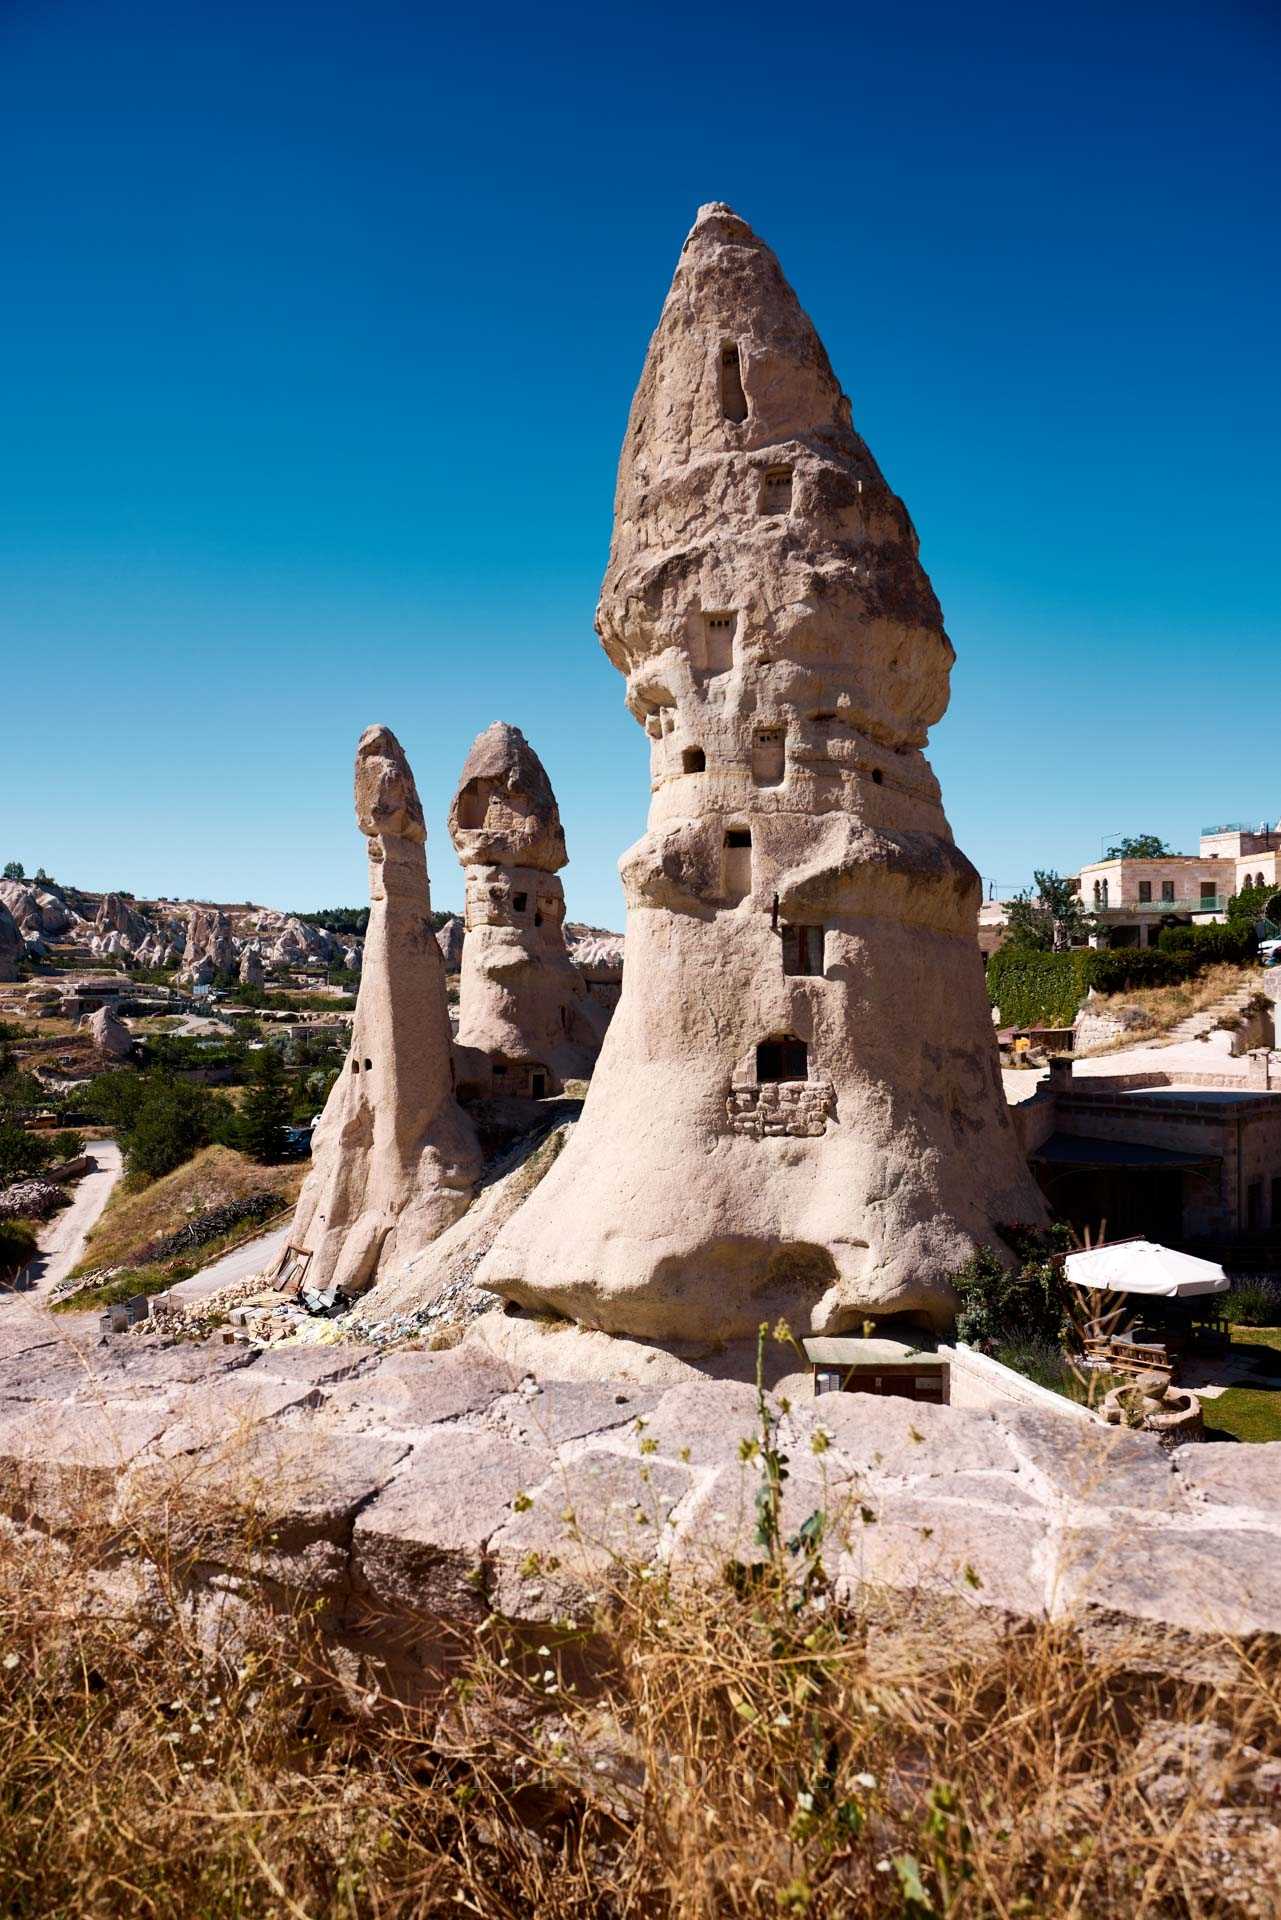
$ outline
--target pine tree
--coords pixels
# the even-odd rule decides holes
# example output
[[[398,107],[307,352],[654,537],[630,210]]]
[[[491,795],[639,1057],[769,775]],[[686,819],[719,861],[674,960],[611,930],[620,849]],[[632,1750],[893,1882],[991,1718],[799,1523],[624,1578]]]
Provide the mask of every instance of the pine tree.
[[[286,1147],[286,1128],[291,1118],[291,1100],[280,1054],[273,1046],[265,1046],[257,1057],[253,1081],[240,1107],[236,1132],[239,1149],[260,1163],[271,1164],[284,1158]]]

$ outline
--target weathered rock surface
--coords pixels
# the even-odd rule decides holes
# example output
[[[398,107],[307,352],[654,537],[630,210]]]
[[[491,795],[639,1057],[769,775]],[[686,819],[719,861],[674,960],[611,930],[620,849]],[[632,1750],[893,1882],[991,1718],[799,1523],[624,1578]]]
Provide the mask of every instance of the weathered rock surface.
[[[104,1006],[83,1018],[80,1024],[87,1031],[95,1049],[104,1059],[121,1060],[128,1058],[132,1052],[134,1041],[129,1028],[112,1010]]]
[[[518,729],[498,721],[477,737],[465,761],[448,824],[466,880],[466,928],[459,989],[458,1064],[460,1085],[474,1097],[494,1092],[540,1097],[561,1092],[565,1081],[590,1075],[608,1022],[608,1011],[591,996],[564,943],[564,890],[556,871],[568,861],[557,804],[543,764]]]
[[[33,882],[0,880],[0,902],[10,911],[24,935],[56,938],[72,930],[80,918],[58,894]]]
[[[738,1382],[701,1379],[670,1387],[535,1378],[461,1348],[442,1354],[361,1347],[269,1349],[259,1356],[220,1344],[160,1346],[150,1337],[81,1345],[32,1323],[0,1329],[0,1508],[17,1519],[65,1528],[173,1489],[189,1504],[270,1518],[269,1579],[326,1600],[331,1625],[380,1631],[393,1646],[411,1630],[416,1658],[439,1654],[451,1625],[494,1609],[535,1625],[576,1611],[625,1564],[671,1568],[684,1578],[718,1578],[727,1559],[753,1560],[758,1465],[739,1453],[758,1423],[753,1389]],[[1197,1445],[1165,1453],[1154,1439],[1024,1410],[995,1415],[861,1395],[829,1395],[780,1410],[779,1440],[791,1463],[782,1519],[788,1532],[818,1509],[826,1515],[826,1558],[846,1594],[884,1587],[936,1594],[987,1617],[1074,1619],[1100,1643],[1176,1672],[1213,1658],[1216,1637],[1281,1636],[1281,1446]],[[224,1567],[241,1572],[243,1551],[229,1527]]]
[[[191,984],[207,984],[217,972],[233,971],[236,963],[235,947],[229,918],[223,910],[212,906],[199,905],[192,908],[187,925],[186,938],[179,978]]]
[[[451,916],[437,931],[436,936],[444,960],[447,974],[457,974],[461,968],[464,945],[465,929],[464,922],[456,916]]]
[[[368,841],[371,911],[348,1060],[334,1085],[313,1139],[313,1166],[300,1196],[292,1241],[312,1254],[305,1279],[307,1294],[325,1300],[358,1295],[370,1285],[381,1262],[423,1248],[466,1211],[482,1161],[472,1126],[455,1099],[443,960],[431,928],[423,814],[409,764],[395,736],[387,728],[371,727],[360,737],[355,766],[356,822]]]
[[[653,1337],[734,1335],[783,1313],[798,1331],[841,1331],[871,1314],[907,1313],[946,1326],[955,1307],[949,1277],[1005,1223],[1042,1221],[1045,1210],[1010,1125],[974,937],[980,880],[953,841],[922,746],[946,706],[952,653],[908,516],[858,435],[821,343],[770,251],[726,206],[701,209],[648,352],[619,467],[613,541],[597,630],[651,744],[650,830],[620,861],[628,905],[624,986],[575,1139],[547,1180],[501,1235],[478,1278],[493,1291],[615,1331]]]
[[[264,968],[261,950],[256,942],[246,944],[241,954],[238,975],[241,984],[252,986],[261,986],[264,978]]]
[[[18,963],[26,957],[26,946],[21,929],[6,905],[0,904],[0,981],[12,981],[18,977]]]

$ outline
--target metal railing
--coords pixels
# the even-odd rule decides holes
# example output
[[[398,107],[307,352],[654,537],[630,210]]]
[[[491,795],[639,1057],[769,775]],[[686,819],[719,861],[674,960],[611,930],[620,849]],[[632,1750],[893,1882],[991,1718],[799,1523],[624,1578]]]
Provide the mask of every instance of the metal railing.
[[[1184,913],[1206,913],[1226,911],[1227,896],[1214,895],[1183,899],[1128,900],[1121,902],[1095,902],[1091,899],[1081,899],[1087,912],[1101,915],[1114,914],[1159,913],[1175,914]]]

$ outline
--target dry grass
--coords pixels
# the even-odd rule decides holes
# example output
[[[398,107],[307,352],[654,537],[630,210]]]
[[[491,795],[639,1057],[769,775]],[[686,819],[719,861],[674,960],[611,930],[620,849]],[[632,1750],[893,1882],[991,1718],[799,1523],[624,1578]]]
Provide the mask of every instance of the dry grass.
[[[245,1575],[196,1601],[200,1563],[247,1564],[271,1542],[217,1538],[207,1507],[191,1520],[171,1505],[110,1531],[86,1514],[74,1536],[0,1534],[0,1879],[8,1915],[391,1919],[465,1913],[495,1920],[850,1920],[984,1919],[1276,1915],[1281,1891],[1275,1827],[1257,1801],[1280,1742],[1278,1674],[1238,1652],[1229,1678],[1182,1688],[1088,1656],[1066,1630],[956,1631],[955,1620],[895,1601],[838,1613],[814,1542],[800,1582],[767,1569],[712,1590],[680,1591],[625,1570],[589,1626],[522,1635],[492,1617],[452,1645],[452,1669],[427,1706],[401,1707],[379,1685],[392,1624],[368,1620],[345,1650],[324,1644],[314,1608],[268,1604]],[[438,1622],[397,1621],[406,1671],[417,1653],[441,1654]]]
[[[1205,1010],[1243,986],[1257,980],[1257,969],[1223,964],[1211,967],[1198,977],[1169,987],[1138,987],[1111,995],[1100,995],[1089,1003],[1091,1012],[1106,1013],[1125,1008],[1138,1008],[1148,1016],[1145,1025],[1130,1031],[1122,1039],[1086,1050],[1089,1055],[1101,1054],[1144,1043],[1169,1031],[1187,1017]]]
[[[257,1192],[270,1191],[280,1194],[282,1208],[294,1202],[306,1170],[305,1162],[265,1167],[224,1146],[209,1146],[169,1174],[131,1192],[127,1180],[118,1184],[87,1242],[86,1254],[74,1272],[86,1273],[106,1267],[128,1266],[154,1241],[185,1226],[193,1216]]]

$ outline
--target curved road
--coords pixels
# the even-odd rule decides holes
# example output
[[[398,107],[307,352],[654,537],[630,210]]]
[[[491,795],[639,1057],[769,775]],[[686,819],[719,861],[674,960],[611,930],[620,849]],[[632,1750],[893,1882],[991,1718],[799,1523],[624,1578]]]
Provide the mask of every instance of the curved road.
[[[19,1289],[45,1295],[54,1284],[67,1276],[82,1257],[89,1232],[99,1218],[122,1171],[122,1155],[118,1143],[110,1138],[89,1142],[85,1150],[95,1165],[75,1184],[71,1204],[54,1215],[39,1233],[39,1251],[20,1276]]]

